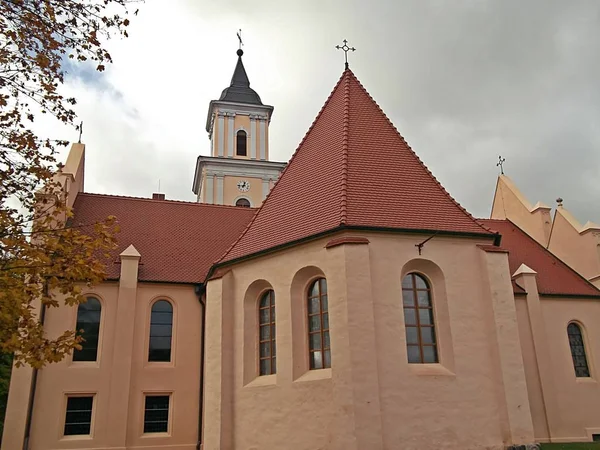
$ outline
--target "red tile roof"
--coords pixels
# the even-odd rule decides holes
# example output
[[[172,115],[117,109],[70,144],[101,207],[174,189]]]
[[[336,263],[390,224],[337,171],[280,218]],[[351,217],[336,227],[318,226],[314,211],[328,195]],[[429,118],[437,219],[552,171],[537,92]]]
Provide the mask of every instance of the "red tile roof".
[[[537,272],[537,280],[539,294],[562,295],[568,296],[577,295],[600,297],[600,290],[599,290],[528,235],[512,222],[505,220],[481,219],[481,221],[490,228],[499,231],[502,236],[501,246],[509,252],[509,264],[511,275],[519,268],[521,264],[525,264]],[[524,292],[519,289],[515,289],[515,292]]]
[[[223,258],[222,262],[230,261],[343,226],[350,226],[454,232],[468,234],[492,234],[449,195],[420,160],[351,71],[347,68],[344,72],[278,181],[249,226]]]
[[[210,268],[224,253],[245,228],[255,213],[256,209],[227,206],[221,206],[175,201],[164,201],[140,198],[81,193],[77,196],[74,206],[73,224],[91,224],[112,215],[117,217],[121,230],[117,236],[118,248],[112,253],[107,265],[109,279],[118,279],[120,273],[119,254],[132,243],[141,255],[139,270],[139,280],[181,283],[203,282]]]

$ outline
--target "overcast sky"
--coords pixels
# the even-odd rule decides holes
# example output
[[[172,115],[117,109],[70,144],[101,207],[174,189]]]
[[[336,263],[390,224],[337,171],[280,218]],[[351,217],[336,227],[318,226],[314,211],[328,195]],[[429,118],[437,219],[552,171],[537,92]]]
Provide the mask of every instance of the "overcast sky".
[[[193,200],[192,185],[196,156],[209,154],[209,140],[204,128],[209,101],[217,98],[230,81],[236,61],[237,28],[244,30],[244,63],[252,85],[265,103],[276,107],[270,128],[270,159],[287,162],[343,71],[343,54],[333,48],[345,38],[358,50],[350,55],[350,67],[420,157],[451,194],[474,215],[488,218],[496,181],[498,154],[506,158],[505,171],[533,204],[539,200],[553,206],[558,195],[581,222],[600,221],[600,2],[596,0],[344,0],[262,1],[232,0],[147,0],[131,23],[130,39],[109,41],[108,46],[115,62],[103,75],[86,70],[71,70],[68,89],[81,100],[77,110],[85,123],[83,141],[87,145],[86,191],[148,197],[160,187],[169,199]],[[65,130],[61,138],[76,139],[76,131]]]

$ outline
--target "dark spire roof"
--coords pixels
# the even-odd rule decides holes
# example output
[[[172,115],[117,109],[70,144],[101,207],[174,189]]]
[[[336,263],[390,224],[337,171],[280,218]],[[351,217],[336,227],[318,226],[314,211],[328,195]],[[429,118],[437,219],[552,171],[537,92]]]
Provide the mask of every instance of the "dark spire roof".
[[[230,86],[223,90],[219,100],[240,103],[262,105],[260,97],[254,90],[250,88],[250,83],[242,61],[243,50],[237,50],[238,60],[232,77]]]

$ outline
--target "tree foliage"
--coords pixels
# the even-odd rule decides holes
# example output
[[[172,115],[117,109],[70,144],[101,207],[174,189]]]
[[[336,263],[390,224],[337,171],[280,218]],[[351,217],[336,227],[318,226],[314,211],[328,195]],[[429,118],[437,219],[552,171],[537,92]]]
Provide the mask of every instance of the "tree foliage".
[[[104,222],[72,226],[69,220],[73,213],[68,206],[60,165],[56,162],[57,150],[68,142],[36,135],[34,121],[40,115],[54,116],[61,123],[74,125],[76,99],[62,95],[61,88],[65,81],[67,64],[93,64],[99,72],[112,60],[105,46],[110,37],[127,37],[131,4],[139,0],[0,0],[0,352],[13,353],[17,364],[28,363],[35,367],[59,360],[79,344],[80,339],[72,329],[59,336],[46,336],[35,309],[39,301],[46,307],[55,307],[61,304],[74,305],[83,301],[82,286],[99,283],[106,276],[102,258],[115,245],[116,219],[109,216]]]

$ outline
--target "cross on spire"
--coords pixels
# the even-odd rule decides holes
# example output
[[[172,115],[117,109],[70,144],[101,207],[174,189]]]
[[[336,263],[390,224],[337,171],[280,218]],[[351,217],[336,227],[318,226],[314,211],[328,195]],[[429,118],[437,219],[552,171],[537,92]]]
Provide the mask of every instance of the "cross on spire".
[[[78,143],[81,143],[82,136],[83,130],[83,122],[82,120],[78,128],[79,132],[79,136]]]
[[[499,160],[497,164],[496,163],[497,167],[500,167],[501,173],[503,176],[504,174],[503,168],[503,164],[506,160],[506,159],[499,156]]]
[[[348,42],[345,38],[343,41],[343,45],[336,45],[336,49],[343,50],[345,54],[345,67],[347,70],[349,66],[348,63],[348,59],[347,57],[348,51],[355,51],[356,49],[347,45]]]
[[[241,37],[242,31],[240,28],[237,33],[237,37],[239,41],[239,50],[241,50],[242,45],[243,47],[242,35]]]

